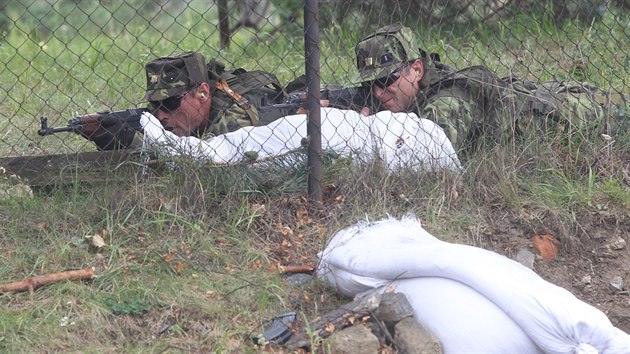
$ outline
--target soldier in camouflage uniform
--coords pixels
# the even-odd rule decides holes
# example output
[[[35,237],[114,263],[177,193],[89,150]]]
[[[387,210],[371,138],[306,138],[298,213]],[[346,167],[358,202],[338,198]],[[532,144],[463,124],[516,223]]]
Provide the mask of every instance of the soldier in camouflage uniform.
[[[427,54],[419,48],[414,34],[409,28],[399,25],[389,25],[362,39],[355,48],[359,73],[358,82],[371,86],[374,100],[371,111],[389,110],[395,112],[414,112],[420,117],[429,119],[441,126],[462,157],[477,149],[482,142],[501,142],[521,133],[526,129],[546,129],[550,122],[556,123],[563,122],[562,126],[576,126],[585,130],[590,123],[601,122],[607,104],[618,108],[612,116],[620,119],[623,114],[627,114],[627,101],[619,95],[605,95],[602,91],[584,84],[575,85],[556,83],[537,85],[512,78],[500,78],[485,67],[476,66],[456,71],[441,63],[436,56]]]
[[[239,91],[238,86],[231,87],[233,83],[239,84],[236,75],[223,76],[211,70],[212,77],[210,77],[208,67],[202,54],[195,52],[188,52],[178,55],[158,58],[146,64],[147,86],[146,99],[150,104],[154,114],[162,123],[166,129],[180,136],[208,137],[224,134],[246,126],[260,125],[282,116],[284,112],[277,112],[276,117],[261,117],[256,107],[268,98],[267,104],[284,102],[284,95],[274,75],[262,72],[250,72],[251,81],[257,85],[250,95]],[[266,82],[273,83],[276,90],[264,89],[263,87]],[[259,97],[265,94],[269,97]]]
[[[147,88],[145,99],[149,102],[150,108],[166,130],[171,131],[178,136],[191,136],[205,139],[237,130],[243,127],[265,125],[288,114],[286,109],[266,110],[259,112],[258,107],[285,102],[286,94],[274,75],[263,71],[248,71],[241,68],[226,72],[223,65],[215,60],[207,64],[202,54],[195,52],[187,52],[177,55],[157,58],[146,65]],[[140,146],[140,141],[134,138],[134,132],[123,128],[123,121],[112,120],[107,122],[101,122],[103,129],[98,135],[90,137],[101,150]]]

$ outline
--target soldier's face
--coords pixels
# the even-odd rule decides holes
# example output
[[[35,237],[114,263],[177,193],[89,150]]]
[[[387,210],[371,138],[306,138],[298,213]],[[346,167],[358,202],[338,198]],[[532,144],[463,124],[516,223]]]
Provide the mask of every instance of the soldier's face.
[[[210,96],[206,93],[200,94],[201,87],[191,91],[182,97],[178,107],[171,106],[163,107],[159,106],[154,114],[162,124],[166,130],[173,132],[176,136],[189,136],[193,135],[197,128],[206,122],[209,116],[210,108]]]
[[[417,74],[418,68],[416,64],[419,60],[409,65],[405,66],[399,69],[397,73],[390,74],[389,79],[385,78],[372,84],[372,91],[380,102],[383,109],[395,112],[402,112],[407,110],[411,105],[419,90],[419,82],[422,76]],[[394,77],[398,74],[398,78]]]

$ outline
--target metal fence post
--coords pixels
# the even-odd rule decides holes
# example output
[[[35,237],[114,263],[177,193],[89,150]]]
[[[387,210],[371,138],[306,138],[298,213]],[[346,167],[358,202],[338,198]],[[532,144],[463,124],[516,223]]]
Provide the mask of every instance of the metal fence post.
[[[321,129],[320,88],[319,20],[318,9],[318,0],[306,0],[304,10],[305,55],[305,71],[307,83],[307,134],[309,143],[307,152],[309,169],[308,178],[308,193],[309,201],[319,205],[322,201],[322,162]]]

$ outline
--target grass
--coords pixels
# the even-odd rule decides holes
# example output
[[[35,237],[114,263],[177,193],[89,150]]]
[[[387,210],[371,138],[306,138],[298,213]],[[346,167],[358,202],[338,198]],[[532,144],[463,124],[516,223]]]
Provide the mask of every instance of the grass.
[[[390,175],[377,166],[352,166],[331,156],[324,173],[324,201],[321,208],[312,208],[306,201],[304,166],[272,163],[267,171],[241,166],[218,168],[181,163],[176,171],[115,183],[89,185],[73,182],[64,187],[33,190],[33,197],[0,197],[0,278],[3,283],[52,272],[95,266],[98,277],[91,281],[57,283],[30,293],[0,295],[0,352],[259,352],[250,339],[260,334],[273,316],[291,310],[300,311],[302,318],[311,319],[345,301],[317,281],[292,287],[278,271],[278,265],[313,263],[333,232],[358,220],[414,214],[423,220],[428,230],[445,240],[476,245],[488,245],[511,236],[526,238],[537,232],[553,232],[567,249],[580,247],[593,227],[627,223],[630,204],[627,136],[616,136],[613,144],[602,140],[572,146],[552,137],[537,137],[491,148],[467,161],[463,175],[407,173]],[[145,83],[143,65],[149,58],[179,50],[196,49],[236,66],[273,71],[284,83],[303,71],[302,34],[283,31],[273,40],[245,29],[235,35],[230,50],[219,49],[214,13],[186,12],[173,21],[173,15],[147,22],[133,17],[141,26],[106,24],[107,33],[93,33],[89,25],[79,33],[54,26],[53,36],[34,35],[25,28],[15,28],[0,46],[1,80],[0,156],[14,156],[94,150],[94,146],[71,134],[40,138],[35,134],[38,116],[45,115],[57,126],[75,115],[104,109],[133,107],[141,101]],[[575,60],[585,61],[586,69],[579,78],[628,93],[627,69],[620,64],[630,51],[627,41],[628,20],[609,12],[602,22],[586,25],[571,23],[552,29],[549,19],[515,19],[498,30],[476,28],[468,34],[423,31],[424,46],[455,66],[484,64],[503,74],[511,72],[536,80],[576,78]],[[363,35],[349,25],[322,29],[322,82],[349,84],[354,74],[353,44]],[[8,176],[0,174],[0,187],[9,192],[15,184]],[[106,245],[99,248],[90,243],[94,234],[102,237]]]

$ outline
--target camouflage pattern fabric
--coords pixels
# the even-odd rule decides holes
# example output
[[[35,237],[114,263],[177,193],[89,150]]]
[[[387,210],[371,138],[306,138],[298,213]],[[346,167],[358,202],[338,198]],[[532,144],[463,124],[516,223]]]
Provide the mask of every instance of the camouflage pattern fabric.
[[[460,152],[468,150],[469,144],[470,127],[479,124],[475,122],[475,117],[481,116],[480,112],[474,108],[474,105],[460,97],[447,97],[444,96],[431,99],[416,113],[421,117],[429,119],[437,123],[443,130],[457,151]]]
[[[205,128],[204,136],[216,136],[237,130],[241,128],[253,125],[252,118],[258,123],[255,125],[265,125],[279,118],[287,115],[287,111],[283,110],[259,112],[258,107],[275,104],[284,103],[286,95],[275,75],[261,70],[250,71],[240,68],[225,71],[225,65],[215,60],[208,62],[208,75],[215,82],[225,79],[225,83],[232,90],[242,96],[249,105],[249,113],[242,107],[228,94],[218,89],[214,89],[212,93],[212,108],[209,119],[209,125]]]
[[[208,82],[208,75],[204,58],[202,54],[195,52],[186,52],[184,53],[162,57],[152,60],[145,66],[147,79],[147,86],[145,99],[148,101],[160,101],[172,97],[177,96],[204,82]]]
[[[589,139],[601,133],[612,134],[623,130],[626,123],[630,117],[628,110],[630,98],[616,92],[607,92],[597,87],[584,83],[570,82],[564,83],[552,81],[533,86],[529,91],[525,91],[518,87],[518,91],[523,96],[525,101],[531,102],[531,117],[525,117],[518,122],[518,129],[523,132],[544,133],[561,133],[572,134],[577,133],[585,139]]]
[[[208,138],[220,135],[237,130],[243,127],[252,126],[252,123],[245,110],[236,105],[231,105],[231,106],[220,111],[212,109],[210,120],[212,122],[206,129],[201,138]]]
[[[434,71],[443,74],[431,82],[429,86],[419,92],[409,110],[415,112],[420,116],[434,121],[443,128],[446,134],[460,154],[467,154],[476,150],[482,142],[500,143],[509,137],[513,136],[513,125],[512,116],[504,111],[504,105],[506,101],[501,80],[489,70],[480,66],[461,69],[457,72],[445,71]]]
[[[357,59],[357,67],[360,75],[354,80],[357,83],[367,82],[386,77],[401,66],[404,62],[420,58],[421,54],[414,34],[409,28],[397,24],[384,27],[378,30],[373,34],[363,39],[355,48]]]
[[[549,82],[538,85],[528,82],[499,79],[487,69],[482,67],[471,67],[453,73],[448,73],[438,80],[432,83],[428,89],[419,94],[411,110],[420,116],[433,120],[441,126],[460,154],[466,155],[476,150],[481,142],[503,143],[523,134],[538,136],[542,134],[562,134],[575,140],[575,136],[583,141],[591,140],[602,133],[611,134],[627,129],[627,123],[630,118],[628,106],[630,102],[629,98],[618,93],[606,92],[596,87],[583,83],[573,83]]]

